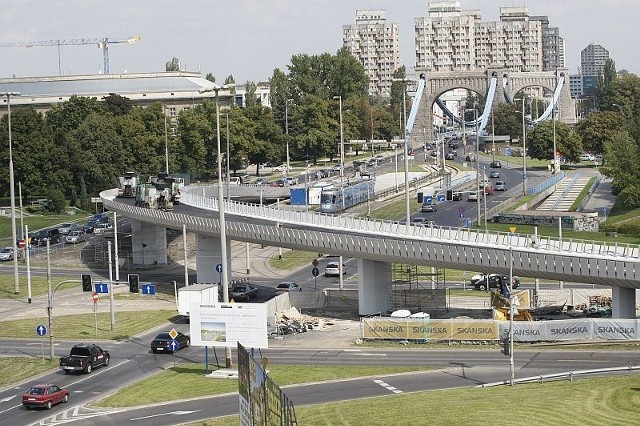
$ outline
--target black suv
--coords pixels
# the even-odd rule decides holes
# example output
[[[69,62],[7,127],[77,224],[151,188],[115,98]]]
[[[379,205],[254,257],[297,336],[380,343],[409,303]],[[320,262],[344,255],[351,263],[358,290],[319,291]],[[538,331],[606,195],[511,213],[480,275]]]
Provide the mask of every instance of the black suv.
[[[31,244],[40,246],[41,245],[46,245],[46,241],[49,240],[50,244],[56,244],[60,242],[60,231],[56,228],[48,228],[44,229],[34,232],[31,236]]]
[[[101,223],[107,223],[111,222],[109,216],[105,213],[101,213],[92,216],[84,227],[85,232],[89,233],[93,233],[96,226],[97,225]]]
[[[482,278],[476,280],[471,283],[476,290],[486,290],[487,280],[490,288],[500,288],[500,283],[509,283],[509,275],[491,274],[487,276],[482,276]],[[519,277],[513,275],[512,289],[516,289],[519,287],[520,283]]]

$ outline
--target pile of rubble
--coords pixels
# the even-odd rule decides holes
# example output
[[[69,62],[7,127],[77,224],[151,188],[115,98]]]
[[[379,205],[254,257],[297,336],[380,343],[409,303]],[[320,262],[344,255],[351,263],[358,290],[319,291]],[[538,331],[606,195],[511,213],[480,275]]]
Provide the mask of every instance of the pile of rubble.
[[[295,307],[289,309],[276,314],[276,334],[280,335],[307,332],[305,331],[316,329],[322,329],[333,325],[334,323],[326,319],[301,314]]]

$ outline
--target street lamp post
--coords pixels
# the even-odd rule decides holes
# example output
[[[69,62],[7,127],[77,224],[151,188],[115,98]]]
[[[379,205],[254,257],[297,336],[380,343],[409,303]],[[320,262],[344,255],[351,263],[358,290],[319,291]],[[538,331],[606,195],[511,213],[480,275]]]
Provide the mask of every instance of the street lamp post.
[[[203,88],[198,91],[201,93],[215,91],[216,124],[217,146],[218,197],[218,201],[220,230],[221,260],[222,267],[220,287],[222,287],[223,303],[229,303],[228,281],[228,272],[226,231],[226,227],[224,211],[224,196],[222,182],[221,136],[220,129],[219,96],[219,90],[225,88],[230,88],[230,85],[220,86],[216,85],[210,88]],[[226,367],[231,368],[232,364],[231,349],[227,347],[225,351]]]
[[[558,164],[559,162],[557,158],[557,153],[556,134],[555,103],[555,96],[552,95],[552,118],[553,140],[553,175],[556,175],[559,169]]]
[[[527,184],[526,180],[527,178],[526,173],[527,175],[526,162],[526,135],[525,112],[525,100],[524,96],[520,99],[513,99],[522,101],[522,129],[523,151],[523,180],[522,184],[523,186],[523,196],[527,196]],[[555,152],[555,146],[554,148],[554,154]]]
[[[166,106],[163,107],[164,122],[165,144],[165,173],[169,175],[169,166],[168,147],[168,140],[167,123],[166,110]]]
[[[19,295],[19,276],[18,265],[17,246],[16,223],[15,194],[15,190],[14,173],[12,153],[12,139],[11,116],[10,98],[13,96],[21,96],[21,92],[5,92],[0,94],[1,95],[7,98],[8,130],[9,152],[10,204],[11,223],[12,231],[12,248],[13,256],[14,278],[14,293]]]
[[[339,114],[340,136],[340,182],[341,188],[343,188],[344,168],[344,144],[343,125],[342,102],[342,96],[341,95],[337,96],[334,96],[333,99],[339,99]]]
[[[286,144],[286,162],[287,174],[289,173],[290,169],[290,164],[289,143],[288,118],[288,103],[294,100],[292,99],[286,99],[285,102],[285,122]]]
[[[477,104],[475,101],[473,104],[473,109],[465,109],[465,112],[470,111],[474,111],[475,138],[476,146],[476,176],[477,200],[476,204],[477,210],[477,220],[478,226],[480,223],[480,218],[481,214],[480,207],[480,175],[479,152],[479,142],[478,127],[477,108]]]

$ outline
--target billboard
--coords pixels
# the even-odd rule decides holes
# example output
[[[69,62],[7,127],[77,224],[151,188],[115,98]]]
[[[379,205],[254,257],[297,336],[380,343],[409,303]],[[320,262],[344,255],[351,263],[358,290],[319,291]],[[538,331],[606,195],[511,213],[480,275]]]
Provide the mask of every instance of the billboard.
[[[268,348],[267,327],[267,310],[264,304],[245,303],[211,304],[202,304],[195,302],[190,305],[190,331],[191,345],[198,346],[223,347],[235,348],[239,342],[246,347],[257,348]]]

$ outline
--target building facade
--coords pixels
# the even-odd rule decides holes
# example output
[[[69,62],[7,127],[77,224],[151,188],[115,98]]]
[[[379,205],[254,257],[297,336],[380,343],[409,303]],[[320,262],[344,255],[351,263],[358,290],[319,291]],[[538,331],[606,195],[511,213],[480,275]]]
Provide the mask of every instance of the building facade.
[[[361,62],[369,78],[369,95],[390,96],[393,75],[401,65],[398,28],[396,23],[387,23],[384,10],[356,10],[356,20],[354,25],[343,25],[343,45],[347,47],[352,55]]]
[[[581,74],[584,76],[597,76],[602,70],[607,59],[609,59],[609,51],[597,43],[592,43],[581,51]]]
[[[527,7],[500,7],[500,20],[483,22],[479,10],[463,10],[460,5],[460,1],[444,0],[429,2],[428,17],[415,18],[416,67],[434,71],[470,71],[484,69],[491,66],[503,67],[518,72],[551,70],[564,65],[564,43],[559,34],[559,30],[548,26],[548,18],[543,16],[530,16]]]

